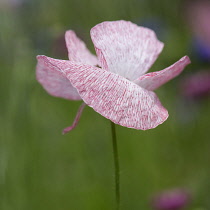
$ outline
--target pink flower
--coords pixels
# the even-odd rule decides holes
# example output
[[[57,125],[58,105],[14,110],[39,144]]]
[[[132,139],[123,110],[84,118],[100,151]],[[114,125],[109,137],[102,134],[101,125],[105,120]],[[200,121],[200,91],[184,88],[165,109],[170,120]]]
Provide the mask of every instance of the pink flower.
[[[159,194],[155,197],[153,202],[153,206],[155,210],[180,210],[184,208],[189,203],[190,199],[190,195],[186,190],[180,189],[174,189],[172,190],[168,190],[163,192]]]
[[[210,60],[210,26],[209,22],[210,18],[210,1],[208,0],[196,0],[192,1],[186,1],[185,5],[183,9],[186,22],[189,26],[190,30],[192,33],[194,38],[192,44],[194,49],[197,56],[203,60],[201,61],[205,61],[209,62]]]
[[[181,83],[181,91],[182,95],[186,97],[188,99],[196,99],[208,97],[210,96],[210,71],[208,70],[202,70],[200,71],[195,73],[183,79]]]
[[[184,11],[187,22],[189,24],[190,28],[196,37],[204,43],[205,43],[206,47],[210,48],[210,26],[209,22],[210,16],[210,2],[207,0],[196,0],[192,1],[187,1],[185,8],[184,6]]]
[[[131,128],[145,130],[154,128],[165,121],[168,116],[168,112],[162,105],[155,93],[153,91],[176,76],[180,74],[186,65],[190,63],[190,59],[185,56],[175,63],[162,71],[150,73],[144,75],[155,61],[163,47],[163,43],[158,40],[155,34],[152,30],[139,26],[127,21],[114,21],[112,22],[104,22],[97,25],[91,29],[91,37],[95,47],[97,57],[90,53],[83,42],[78,38],[73,31],[67,31],[65,37],[68,50],[69,61],[55,59],[44,56],[37,56],[38,61],[36,74],[38,80],[49,94],[71,100],[82,100],[97,112],[119,125]],[[65,129],[64,132],[68,132],[76,126],[84,106],[83,104],[72,126]]]

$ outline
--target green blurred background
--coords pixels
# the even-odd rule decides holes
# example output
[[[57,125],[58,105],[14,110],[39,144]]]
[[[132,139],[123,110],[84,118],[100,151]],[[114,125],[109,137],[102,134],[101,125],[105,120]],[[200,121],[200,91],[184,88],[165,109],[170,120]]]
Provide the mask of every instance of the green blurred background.
[[[91,27],[103,21],[124,19],[151,28],[156,31],[158,38],[165,43],[165,48],[150,71],[160,70],[170,65],[186,54],[191,57],[192,64],[188,66],[183,74],[156,91],[163,105],[168,109],[170,116],[167,121],[153,130],[141,131],[116,126],[119,147],[121,174],[121,191],[122,197],[121,210],[152,209],[151,200],[155,194],[167,189],[182,188],[187,189],[191,195],[191,201],[187,209],[200,210],[210,209],[210,152],[209,128],[210,102],[208,98],[187,103],[183,97],[179,87],[182,78],[193,72],[209,68],[209,62],[204,62],[193,54],[192,49],[193,35],[185,19],[185,5],[179,0],[170,1],[140,0],[62,0],[58,1],[42,0],[0,0],[0,92],[1,96],[0,135],[0,210],[7,210],[70,210],[112,210],[114,205],[114,172],[111,136],[110,122],[86,106],[77,128],[66,135],[61,134],[62,129],[71,124],[81,102],[69,101],[48,95],[35,78],[36,55],[41,54],[56,58],[67,59],[67,53],[64,43],[64,34],[66,30],[71,29],[75,31],[79,37],[85,41],[89,49],[94,52],[89,33]]]

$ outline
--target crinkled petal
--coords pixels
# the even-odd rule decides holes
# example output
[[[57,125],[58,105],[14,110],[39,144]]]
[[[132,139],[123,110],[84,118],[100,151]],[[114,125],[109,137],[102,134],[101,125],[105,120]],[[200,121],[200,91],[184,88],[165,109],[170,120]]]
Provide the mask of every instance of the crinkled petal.
[[[55,66],[62,72],[64,73],[71,83],[78,91],[81,97],[87,105],[93,108],[94,110],[115,123],[126,127],[144,130],[154,128],[165,121],[168,116],[168,112],[161,104],[155,93],[144,89],[124,78],[119,75],[113,73],[99,68],[70,61],[63,61],[45,57],[43,57],[44,62],[48,65]]]
[[[91,29],[91,37],[94,44],[99,61],[99,63],[102,68],[118,74],[132,81],[136,79],[147,71],[155,61],[161,51],[163,47],[163,43],[158,40],[154,32],[148,28],[140,27],[128,21],[122,21],[104,22],[97,25]]]
[[[70,30],[67,30],[65,34],[66,45],[68,50],[68,54],[69,60],[77,62],[80,62],[92,65],[98,65],[97,57],[90,52],[87,48],[84,42],[77,37],[74,31]]]
[[[68,127],[63,130],[63,134],[64,134],[72,130],[76,127],[78,123],[84,108],[86,105],[87,104],[83,103],[82,104],[79,108],[76,116],[72,125]]]
[[[57,70],[58,69],[54,67],[43,61],[43,57],[46,57],[44,56],[37,56],[38,64],[37,62],[36,73],[36,77],[39,82],[48,93],[53,96],[58,97],[64,98],[70,100],[81,100],[81,98],[78,93],[76,89],[72,86],[70,82],[63,73]]]
[[[156,72],[149,73],[142,76],[138,79],[134,81],[135,83],[144,88],[151,91],[156,89],[170,80],[179,75],[190,62],[190,60],[188,56],[184,56],[178,61],[172,65],[163,70]]]

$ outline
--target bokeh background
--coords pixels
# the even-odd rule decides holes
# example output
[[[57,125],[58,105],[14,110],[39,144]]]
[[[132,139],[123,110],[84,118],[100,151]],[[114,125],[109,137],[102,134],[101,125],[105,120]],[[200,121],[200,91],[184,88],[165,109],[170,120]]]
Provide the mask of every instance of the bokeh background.
[[[64,41],[64,32],[69,29],[74,30],[81,39],[85,41],[89,49],[94,52],[89,33],[91,27],[103,21],[124,19],[153,29],[161,41],[165,43],[164,50],[150,71],[160,70],[170,65],[185,55],[190,56],[192,64],[187,67],[183,74],[156,91],[163,105],[168,109],[170,116],[167,121],[153,130],[141,131],[116,126],[119,147],[121,174],[121,210],[155,209],[152,205],[152,200],[154,196],[166,190],[183,189],[189,193],[189,202],[185,209],[200,210],[210,210],[210,129],[209,125],[210,107],[209,93],[210,75],[210,2],[202,0],[194,1],[175,0],[171,1],[137,0],[62,0],[58,1],[44,0],[0,0],[0,112],[0,210],[7,210],[68,210],[109,210],[114,209],[114,174],[110,122],[88,107],[86,107],[77,128],[66,135],[61,134],[62,128],[71,125],[81,101],[69,101],[48,95],[35,78],[36,55],[43,54],[56,58],[67,59],[67,52]]]

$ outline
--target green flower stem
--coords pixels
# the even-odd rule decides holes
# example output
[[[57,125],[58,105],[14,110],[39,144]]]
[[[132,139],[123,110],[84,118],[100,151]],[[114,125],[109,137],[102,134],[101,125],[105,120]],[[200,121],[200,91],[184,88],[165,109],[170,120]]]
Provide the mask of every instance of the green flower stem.
[[[113,152],[114,160],[115,176],[115,188],[116,204],[116,210],[119,210],[120,208],[120,175],[119,158],[118,149],[116,135],[115,125],[114,123],[110,121],[111,122],[112,138]]]

